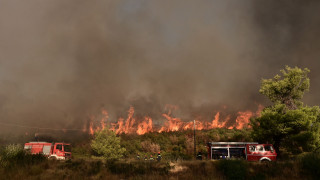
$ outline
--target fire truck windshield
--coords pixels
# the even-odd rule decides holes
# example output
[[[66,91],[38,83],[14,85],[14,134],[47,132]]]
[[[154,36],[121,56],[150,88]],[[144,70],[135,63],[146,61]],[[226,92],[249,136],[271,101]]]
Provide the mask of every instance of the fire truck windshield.
[[[67,152],[71,152],[71,146],[69,145],[64,145],[64,151]]]

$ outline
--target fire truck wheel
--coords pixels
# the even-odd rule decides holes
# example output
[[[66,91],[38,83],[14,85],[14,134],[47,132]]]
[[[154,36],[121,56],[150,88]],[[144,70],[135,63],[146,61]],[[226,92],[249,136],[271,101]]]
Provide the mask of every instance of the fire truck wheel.
[[[263,163],[267,163],[271,162],[271,161],[267,159],[264,159],[259,162]]]
[[[58,159],[54,156],[50,156],[49,159],[52,160],[56,160]]]

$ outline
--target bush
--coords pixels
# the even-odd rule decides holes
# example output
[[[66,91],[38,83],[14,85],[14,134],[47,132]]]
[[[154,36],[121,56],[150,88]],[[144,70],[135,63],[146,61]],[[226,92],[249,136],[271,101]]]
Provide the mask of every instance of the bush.
[[[14,159],[18,157],[23,154],[24,154],[24,151],[21,145],[16,145],[12,144],[7,146],[2,150],[1,155],[3,158]]]
[[[94,162],[90,162],[89,166],[90,164],[90,166],[88,174],[91,176],[91,175],[95,175],[99,173],[101,171],[103,163],[100,161],[92,161]]]
[[[90,157],[91,155],[91,149],[90,144],[86,145],[79,145],[72,148],[72,156],[75,158],[83,158]]]
[[[234,180],[232,179],[238,180],[243,179],[247,179],[248,171],[247,173],[248,167],[248,166],[247,162],[240,160],[219,160],[218,163],[217,168],[225,175],[227,179]]]
[[[314,179],[318,179],[320,176],[320,170],[319,172],[320,166],[320,154],[318,153],[310,153],[303,155],[299,160],[299,165],[301,170],[303,174],[308,175],[309,175]]]
[[[135,175],[139,175],[152,174],[166,175],[168,174],[171,167],[168,163],[164,163],[146,162],[143,161],[139,162],[135,162],[129,163],[125,162],[109,161],[106,163],[106,167],[111,173],[116,174],[124,175],[127,177]]]
[[[22,147],[23,146],[17,145],[12,145],[14,144],[6,146],[4,149],[1,150],[0,157],[0,165],[3,167],[8,167],[14,164],[20,163],[22,160],[23,158],[24,160],[25,153]]]
[[[147,152],[157,153],[160,152],[160,146],[158,144],[154,143],[153,143],[150,141],[145,141],[141,142],[141,145],[144,151]]]
[[[104,130],[96,132],[95,135],[95,136],[91,143],[92,150],[94,151],[97,156],[100,156],[107,160],[116,160],[121,158],[126,150],[126,149],[121,147],[120,142],[120,138],[116,136],[116,134],[112,131],[105,129]]]
[[[178,151],[172,151],[170,152],[164,152],[163,155],[163,159],[168,161],[172,161],[187,160],[191,160],[192,158],[192,156]]]
[[[40,154],[33,155],[31,154],[26,153],[21,145],[8,145],[0,151],[0,166],[6,168],[13,168],[18,165],[20,166],[27,165],[36,164],[42,162],[47,159],[46,157]]]

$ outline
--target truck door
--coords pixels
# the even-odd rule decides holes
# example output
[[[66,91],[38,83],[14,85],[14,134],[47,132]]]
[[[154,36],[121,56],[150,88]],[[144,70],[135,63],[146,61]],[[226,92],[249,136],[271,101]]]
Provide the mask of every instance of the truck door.
[[[63,156],[62,145],[63,144],[56,144],[55,147],[55,154],[58,156]]]
[[[250,161],[256,161],[260,160],[260,159],[263,155],[264,149],[263,145],[247,145],[247,160]]]
[[[277,154],[274,149],[272,145],[270,144],[266,144],[265,146],[264,144],[265,153],[265,157],[268,157],[271,161],[275,161],[276,159]]]
[[[245,148],[243,147],[236,147],[234,148],[229,148],[230,156],[230,158],[240,159],[241,158],[245,159]]]
[[[254,158],[253,154],[255,152],[256,146],[257,145],[247,145],[246,148],[246,152],[247,160],[249,161],[253,161],[253,156]]]
[[[255,160],[258,161],[265,155],[264,146],[262,145],[257,145],[256,148],[256,153]]]

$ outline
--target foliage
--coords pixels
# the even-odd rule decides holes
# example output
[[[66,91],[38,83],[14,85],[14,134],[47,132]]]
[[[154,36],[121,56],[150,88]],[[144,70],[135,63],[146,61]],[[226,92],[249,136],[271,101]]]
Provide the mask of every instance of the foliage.
[[[140,153],[142,152],[141,142],[140,141],[138,137],[139,136],[125,136],[127,137],[122,136],[121,139],[121,147],[124,147],[126,150],[124,154],[124,158],[125,156],[126,158],[135,156]]]
[[[17,145],[13,144],[9,144],[11,145],[7,145],[2,152],[2,156],[3,158],[12,159],[19,157],[22,154],[24,154],[24,151],[22,146],[18,144]]]
[[[34,155],[26,153],[23,149],[21,145],[17,144],[11,144],[6,146],[0,150],[0,167],[6,168],[7,169],[9,168],[10,169],[14,168],[18,166],[24,166],[33,164],[37,164],[46,160],[46,159],[47,158],[40,154]]]
[[[247,179],[309,179],[311,171],[307,170],[312,166],[307,167],[303,166],[300,161],[281,162],[267,163],[269,164],[259,163],[249,163],[230,160],[226,161],[195,161],[167,162],[163,161],[159,162],[141,161],[113,161],[105,163],[100,160],[98,161],[90,159],[74,159],[63,162],[57,161],[47,161],[35,164],[30,164],[27,166],[21,166],[8,170],[0,167],[0,179],[160,179],[189,179],[195,177],[200,180],[211,179],[234,179],[232,178]]]
[[[3,167],[8,167],[10,164],[15,163],[22,159],[25,154],[25,153],[21,145],[9,144],[11,145],[8,145],[1,150],[0,161],[0,165]]]
[[[195,177],[200,180],[209,179],[307,179],[311,177],[318,177],[317,172],[320,160],[318,155],[302,156],[302,158],[296,161],[279,161],[268,163],[249,163],[245,161],[234,160],[216,161],[186,161],[170,162],[163,160],[161,162],[151,161],[135,161],[131,160],[119,161],[105,161],[89,159],[72,159],[64,162],[56,161],[43,161],[35,163],[26,163],[31,161],[24,159],[25,164],[21,166],[17,166],[9,169],[0,167],[0,179],[88,179],[188,179]],[[169,138],[172,134],[163,133],[162,135]],[[24,157],[31,157],[27,153]]]
[[[140,136],[136,135],[121,134],[121,145],[127,149],[126,153],[126,157],[136,158],[136,156],[138,153],[142,159],[145,156],[150,157],[150,155],[156,156],[158,151],[156,152],[151,148],[146,148],[145,142],[148,142],[159,145],[161,154],[164,160],[189,160],[193,158],[194,154],[194,142],[193,131],[185,130],[187,131],[171,132],[167,132],[157,133],[159,132],[148,133]],[[214,141],[252,141],[250,133],[247,129],[240,130],[236,129],[228,129],[223,128],[219,129],[215,129],[198,131],[196,133],[196,144],[197,152],[202,152],[204,158],[206,158],[207,152],[207,142]],[[144,143],[144,149],[142,146]]]
[[[306,106],[300,101],[303,96],[304,92],[308,90],[309,86],[309,78],[307,77],[308,69],[300,70],[302,69],[296,67],[294,68],[286,67],[286,70],[281,70],[283,77],[276,75],[274,79],[262,80],[260,92],[268,97],[274,104],[273,106],[267,107],[262,111],[260,117],[251,119],[251,125],[253,129],[252,134],[254,140],[264,143],[273,143],[278,153],[281,147],[285,148],[287,152],[300,153],[304,151],[311,151],[319,146],[320,126],[320,113],[318,105],[313,107]]]
[[[247,179],[248,171],[248,165],[246,161],[240,160],[220,160],[218,163],[218,169],[223,172],[227,179],[234,180]]]
[[[111,173],[116,174],[121,174],[126,176],[124,177],[130,177],[135,174],[136,175],[150,174],[151,173],[162,175],[166,175],[168,174],[171,167],[170,166],[167,162],[156,163],[152,162],[115,162],[114,161],[106,163],[106,167]]]
[[[299,159],[299,163],[301,170],[301,172],[308,176],[308,175],[312,177],[314,179],[318,179],[320,175],[320,170],[319,172],[320,166],[320,154],[318,153],[308,153],[304,155]]]
[[[189,160],[193,158],[194,152],[193,131],[185,130],[187,131],[171,132],[165,132],[159,133],[157,132],[147,133],[143,135],[129,134],[120,134],[120,146],[127,150],[122,154],[124,158],[132,159],[136,159],[136,157],[139,153],[140,158],[143,159],[151,156],[156,157],[159,149],[164,160],[170,160],[174,161],[179,160]],[[252,141],[249,130],[247,129],[237,130],[239,129],[230,129],[222,128],[220,129],[216,129],[197,131],[196,134],[196,144],[197,152],[202,152],[203,158],[207,158],[207,142],[218,141]],[[94,155],[101,156],[103,155],[99,155],[93,149],[92,151],[90,144],[92,141],[89,139],[79,143],[73,144],[73,150],[72,148],[73,157],[78,158],[83,158],[88,159],[93,150]],[[149,144],[153,144],[156,146],[145,146]],[[145,145],[143,149],[143,144]],[[149,143],[142,143],[147,142]]]
[[[307,68],[303,69],[303,70],[297,67],[293,68],[286,66],[281,72],[283,76],[277,75],[272,79],[262,79],[261,86],[259,92],[264,95],[268,97],[273,103],[278,104],[284,104],[290,109],[296,109],[298,105],[301,105],[300,99],[301,100],[305,92],[309,90],[310,84],[310,79],[306,75],[311,71]]]
[[[73,145],[72,150],[72,156],[76,158],[89,158],[91,155],[91,150],[90,143],[84,142],[80,143],[82,144],[77,144]]]
[[[97,154],[95,155],[102,156],[104,159],[109,160],[116,160],[121,158],[126,150],[126,149],[120,146],[120,138],[116,136],[116,134],[112,131],[105,129],[95,133],[95,136],[91,143],[92,150]]]
[[[144,141],[142,142],[141,143],[142,149],[147,152],[157,153],[160,152],[160,146],[158,144],[154,143],[153,143],[150,141]]]
[[[316,148],[319,144],[319,107],[304,107],[294,110],[288,110],[284,104],[278,104],[271,107],[266,108],[262,111],[261,115],[262,116],[252,120],[252,125],[253,129],[252,134],[253,138],[260,142],[266,142],[275,144],[275,147],[279,147],[282,146],[290,152],[298,153],[302,151],[310,151]]]

